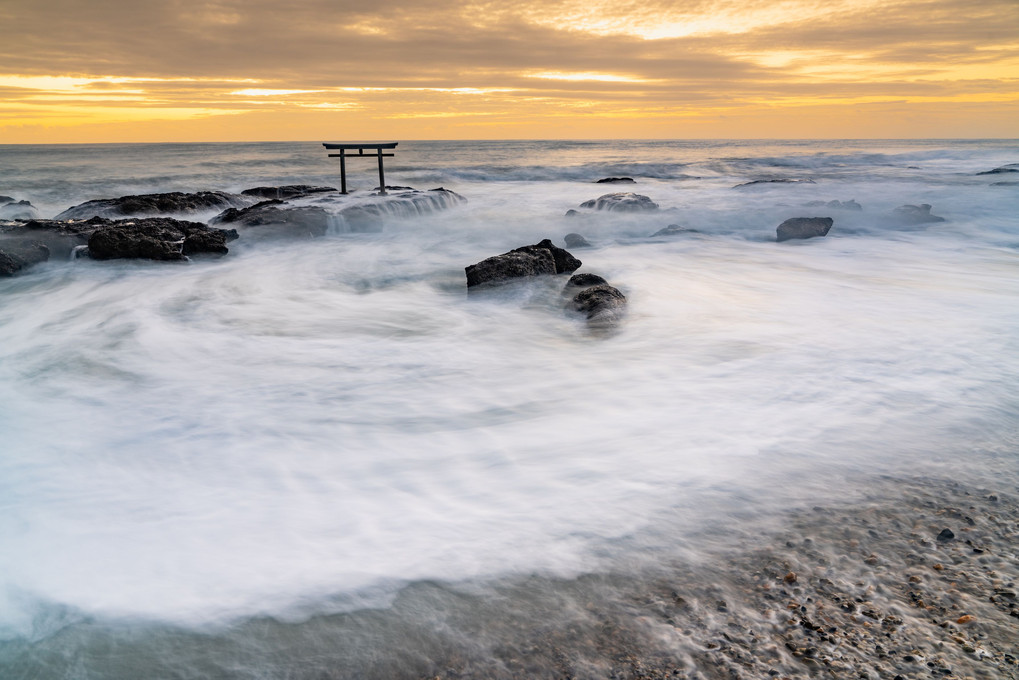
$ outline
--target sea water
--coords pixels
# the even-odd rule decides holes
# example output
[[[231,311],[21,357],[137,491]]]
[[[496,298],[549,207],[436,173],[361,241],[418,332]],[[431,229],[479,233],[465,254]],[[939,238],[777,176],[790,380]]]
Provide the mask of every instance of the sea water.
[[[1019,198],[1018,173],[978,174],[1019,162],[1019,141],[924,141],[401,142],[386,167],[388,183],[457,191],[469,202],[442,212],[387,220],[382,232],[286,241],[238,239],[226,257],[185,263],[52,261],[0,282],[0,667],[4,677],[93,678],[342,677],[394,676],[427,668],[423,632],[439,626],[456,597],[421,597],[400,608],[401,598],[430,582],[463,589],[531,573],[566,578],[666,559],[698,560],[707,534],[721,541],[749,518],[766,518],[797,504],[853,499],[871,476],[915,471],[978,479],[1015,472],[1019,395]],[[338,168],[318,143],[0,146],[0,194],[30,200],[44,218],[89,199],[158,192],[242,189],[283,184],[338,185]],[[544,287],[509,295],[467,298],[463,268],[490,255],[579,231],[593,246],[572,252],[626,295],[629,314],[613,333],[594,333]],[[636,191],[661,205],[653,213],[564,215],[582,202],[615,191]],[[796,216],[834,218],[826,238],[776,243],[775,226]],[[373,159],[347,162],[354,198],[378,185]],[[926,203],[946,221],[910,226],[892,218],[896,206]],[[859,212],[805,204],[852,198],[864,207]],[[674,237],[651,236],[672,223],[692,230]],[[633,177],[633,185],[595,184],[610,175]],[[804,181],[735,186],[766,178]]]

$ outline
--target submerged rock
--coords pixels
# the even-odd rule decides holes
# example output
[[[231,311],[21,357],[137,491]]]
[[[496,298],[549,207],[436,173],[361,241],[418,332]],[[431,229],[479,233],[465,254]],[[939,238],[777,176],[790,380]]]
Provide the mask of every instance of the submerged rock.
[[[826,202],[822,200],[811,201],[804,204],[807,207],[825,207],[833,209],[856,211],[862,211],[862,206],[853,199],[847,201],[831,200]]]
[[[50,255],[49,247],[38,241],[23,239],[0,239],[0,277],[8,277],[13,276],[34,265],[48,260]]]
[[[996,174],[1019,173],[1019,164],[1011,164],[1003,166],[990,170],[976,173],[976,175],[991,175]]]
[[[79,219],[86,219],[97,216],[110,218],[167,215],[191,215],[204,212],[249,206],[256,199],[217,191],[204,191],[195,193],[172,192],[168,193],[126,196],[121,198],[91,200],[65,210],[56,216],[56,220]]]
[[[618,192],[604,195],[598,198],[587,201],[581,204],[579,207],[603,211],[622,212],[643,212],[659,210],[659,205],[646,196],[630,192]]]
[[[14,220],[23,219],[27,220],[34,219],[39,217],[38,210],[27,200],[16,201],[12,200],[0,205],[0,219]]]
[[[505,253],[488,258],[465,268],[468,290],[477,287],[485,288],[502,285],[517,279],[543,275],[571,273],[581,266],[582,262],[565,250],[554,245],[551,240],[546,239],[537,244],[521,247]]]
[[[269,199],[284,200],[306,196],[311,194],[333,192],[338,191],[336,188],[307,185],[283,185],[285,186],[271,187],[264,186],[243,190],[240,195],[256,197],[260,199]]]
[[[635,179],[628,177],[610,177],[597,180],[596,183],[630,184],[635,183]]]
[[[345,229],[352,232],[381,231],[386,217],[404,218],[419,216],[447,209],[466,202],[466,198],[457,193],[442,187],[425,191],[399,187],[387,187],[387,191],[399,192],[375,196],[368,202],[350,206],[339,211],[338,215]]]
[[[743,188],[771,184],[815,184],[814,180],[810,179],[801,179],[777,178],[775,179],[768,179],[754,180],[736,185],[732,188]]]
[[[657,237],[668,237],[681,235],[683,234],[698,233],[697,230],[676,224],[670,224],[651,235],[652,238]]]
[[[564,242],[567,248],[584,248],[591,247],[591,244],[587,241],[585,237],[577,233],[570,233],[565,235]]]
[[[573,275],[563,289],[563,295],[569,300],[568,307],[571,311],[584,314],[589,326],[603,329],[617,324],[625,314],[627,301],[624,295],[617,289],[610,285],[603,277],[588,273]]]
[[[945,222],[945,218],[935,215],[931,213],[932,206],[929,204],[921,204],[919,205],[904,205],[894,209],[892,212],[893,219],[898,223],[904,225],[915,225],[919,224]]]
[[[826,236],[833,224],[833,219],[829,217],[799,217],[788,219],[777,227],[777,240],[780,242],[793,239],[803,239]]]

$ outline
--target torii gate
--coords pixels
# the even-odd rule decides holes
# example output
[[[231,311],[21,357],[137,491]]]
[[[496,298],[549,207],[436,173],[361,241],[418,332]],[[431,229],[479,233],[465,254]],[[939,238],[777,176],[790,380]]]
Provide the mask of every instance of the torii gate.
[[[345,160],[354,156],[363,157],[377,157],[378,163],[380,190],[380,195],[386,195],[386,187],[384,178],[383,157],[394,157],[395,153],[383,153],[383,149],[394,149],[399,142],[373,143],[322,143],[327,150],[339,150],[339,154],[329,154],[329,157],[339,157],[340,161],[341,183],[341,193],[347,194],[345,174]],[[364,149],[374,149],[376,154],[365,154]],[[357,154],[346,154],[346,151],[358,150]]]

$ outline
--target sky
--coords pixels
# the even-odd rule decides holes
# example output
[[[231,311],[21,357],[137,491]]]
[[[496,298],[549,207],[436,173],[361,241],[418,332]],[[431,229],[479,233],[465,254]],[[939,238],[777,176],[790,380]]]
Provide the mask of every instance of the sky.
[[[1019,0],[589,0],[508,2],[295,0],[0,0],[0,143],[34,143],[422,139],[769,138],[1019,138]]]

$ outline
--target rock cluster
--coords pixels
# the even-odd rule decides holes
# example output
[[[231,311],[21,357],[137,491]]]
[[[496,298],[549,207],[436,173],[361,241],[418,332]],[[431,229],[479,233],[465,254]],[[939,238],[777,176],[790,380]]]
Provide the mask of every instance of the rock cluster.
[[[111,199],[95,199],[72,207],[55,216],[57,220],[88,219],[96,216],[109,218],[154,216],[161,215],[193,215],[199,213],[205,213],[250,205],[255,199],[217,191],[204,191],[195,193],[172,192],[168,193],[125,196]]]
[[[826,202],[822,200],[811,201],[804,204],[807,207],[825,207],[833,209],[856,211],[862,211],[862,206],[853,199],[847,201],[831,200]]]
[[[600,276],[588,273],[572,275],[564,288],[563,294],[569,301],[569,307],[572,311],[583,314],[591,327],[604,328],[615,326],[625,314],[627,301],[624,295]]]

